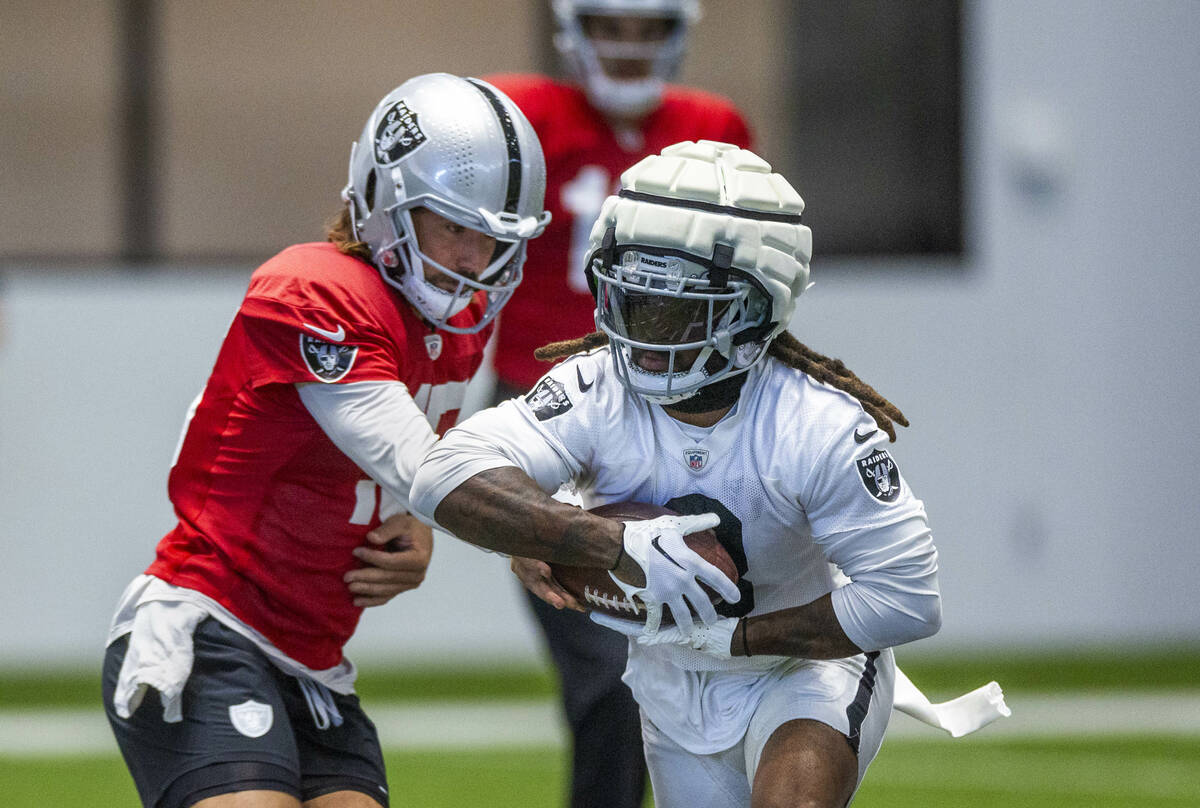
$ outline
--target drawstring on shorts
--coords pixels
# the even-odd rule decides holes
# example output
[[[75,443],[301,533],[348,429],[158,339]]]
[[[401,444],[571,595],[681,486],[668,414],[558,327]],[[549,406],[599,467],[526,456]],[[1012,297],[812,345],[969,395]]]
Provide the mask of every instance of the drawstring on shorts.
[[[318,730],[327,730],[330,726],[339,727],[343,724],[344,720],[339,711],[330,690],[318,682],[302,677],[297,677],[300,687],[304,694],[309,709],[315,725]]]

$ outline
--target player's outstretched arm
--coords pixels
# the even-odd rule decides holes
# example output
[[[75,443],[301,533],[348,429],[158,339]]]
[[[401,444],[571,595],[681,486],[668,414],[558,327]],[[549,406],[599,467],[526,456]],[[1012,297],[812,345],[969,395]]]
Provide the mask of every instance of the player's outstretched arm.
[[[532,478],[514,466],[502,466],[477,473],[458,485],[437,504],[433,514],[437,523],[461,539],[481,547],[510,555],[570,565],[614,569],[621,554],[623,527],[621,523],[591,514],[577,507],[557,501],[542,491]],[[617,574],[629,574],[633,561],[621,558],[624,569],[617,568]]]
[[[721,572],[685,545],[682,535],[712,527],[718,519],[714,514],[672,517],[623,523],[595,515],[551,498],[525,473],[514,466],[503,466],[476,473],[449,492],[433,510],[436,522],[462,539],[482,547],[515,556],[569,565],[609,569],[627,594],[638,596],[648,608],[647,633],[657,632],[664,603],[678,622],[689,628],[692,622],[685,600],[693,604],[705,624],[718,618],[698,579],[711,583],[732,603],[740,596],[737,588]]]
[[[694,603],[704,624],[717,619],[701,582],[713,587],[732,603],[740,597],[738,589],[723,573],[687,546],[682,536],[713,526],[719,520],[715,514],[667,517],[622,523],[553,499],[548,493],[584,472],[579,460],[556,447],[519,409],[503,405],[477,413],[448,433],[427,454],[417,470],[412,487],[411,502],[414,512],[426,521],[434,522],[469,543],[502,553],[559,564],[610,570],[629,596],[637,595],[648,607],[647,633],[657,631],[663,605],[670,608],[677,621],[692,622],[685,602]]]

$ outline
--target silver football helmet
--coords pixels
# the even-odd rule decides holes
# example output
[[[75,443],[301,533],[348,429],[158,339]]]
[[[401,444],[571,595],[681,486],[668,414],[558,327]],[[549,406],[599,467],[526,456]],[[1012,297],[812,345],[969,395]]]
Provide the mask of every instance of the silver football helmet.
[[[637,163],[622,175],[620,192],[606,200],[590,237],[589,274],[597,300],[596,323],[609,338],[615,371],[627,389],[657,404],[672,404],[691,397],[703,387],[748,370],[764,357],[770,342],[788,326],[798,297],[808,286],[812,231],[799,222],[805,203],[789,183],[757,155],[728,144],[702,141],[678,143]]]
[[[460,334],[479,331],[498,314],[521,280],[527,240],[542,233],[551,216],[543,208],[546,174],[541,144],[526,118],[508,97],[487,82],[445,74],[427,74],[410,79],[386,95],[372,112],[351,152],[348,183],[341,195],[348,206],[355,237],[369,246],[374,262],[383,275],[435,327]],[[475,279],[442,265],[423,252],[414,232],[411,209],[425,208],[457,224],[495,237],[498,247],[488,266]],[[482,319],[468,326],[452,326],[447,321],[466,307],[477,292],[484,292],[488,303]],[[453,279],[455,291],[446,291],[425,280],[427,266]]]
[[[583,87],[592,105],[603,112],[624,117],[638,117],[651,111],[660,103],[665,82],[677,73],[684,55],[689,27],[700,17],[699,0],[551,0],[558,28],[553,41],[568,71]],[[671,31],[665,40],[650,44],[612,42],[592,39],[585,33],[582,18],[589,15],[664,18],[671,22]],[[651,75],[643,79],[619,80],[607,75],[601,65],[600,58],[623,59],[644,59],[652,63]]]

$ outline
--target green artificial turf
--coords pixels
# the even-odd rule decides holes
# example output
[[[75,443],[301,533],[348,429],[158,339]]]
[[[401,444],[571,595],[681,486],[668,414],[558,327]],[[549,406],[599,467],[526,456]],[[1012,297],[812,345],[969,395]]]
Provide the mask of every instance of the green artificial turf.
[[[1092,690],[1145,690],[1200,687],[1200,646],[1182,648],[1092,649],[1056,653],[1031,651],[983,653],[965,657],[932,657],[902,648],[897,653],[897,661],[913,681],[931,696],[956,695],[996,679],[1007,692],[1028,691],[1046,692]],[[552,697],[557,690],[553,673],[540,666],[502,666],[470,668],[415,668],[374,663],[363,666],[357,689],[367,705],[381,701],[404,701],[536,699]],[[99,703],[99,663],[94,670],[64,669],[0,669],[0,709],[17,707],[90,706]]]
[[[1110,737],[1090,739],[985,740],[981,739],[887,740],[855,802],[855,808],[930,808],[936,806],[970,806],[974,808],[1112,808],[1147,805],[1169,808],[1200,807],[1200,738],[1156,737]],[[485,806],[489,808],[558,808],[564,795],[566,758],[560,749],[532,748],[528,749],[397,752],[386,754],[393,804],[426,808]],[[120,760],[115,756],[99,758],[16,759],[0,757],[0,791],[4,805],[54,808],[85,805],[94,808],[136,805],[136,794]]]
[[[393,806],[449,807],[486,806],[493,808],[521,808],[558,805],[565,790],[565,761],[563,753],[555,749],[536,748],[494,751],[412,752],[386,754],[386,759]],[[0,757],[0,805],[24,808],[63,808],[83,806],[90,808],[122,808],[139,805],[135,788],[119,757],[73,757],[34,759]]]
[[[5,805],[23,808],[65,808],[69,806],[89,806],[93,808],[125,808],[139,805],[137,794],[132,781],[119,756],[108,757],[68,757],[43,759],[9,758],[0,756],[0,794]]]
[[[954,740],[886,741],[862,786],[854,805],[911,808],[922,806],[970,806],[974,808],[1017,806],[1024,808],[1124,808],[1150,805],[1175,808],[1200,806],[1200,737],[1122,737],[1019,740],[986,740],[982,737]]]
[[[919,649],[900,648],[896,652],[897,663],[916,685],[930,694],[954,695],[996,679],[1007,692],[1023,691],[1044,692],[1079,691],[1145,691],[1161,689],[1200,689],[1200,648],[1195,645],[1182,648],[1163,647],[1147,648],[1094,648],[1069,651],[1039,651],[1026,650],[1007,653],[983,653],[966,657],[931,657],[920,654]]]

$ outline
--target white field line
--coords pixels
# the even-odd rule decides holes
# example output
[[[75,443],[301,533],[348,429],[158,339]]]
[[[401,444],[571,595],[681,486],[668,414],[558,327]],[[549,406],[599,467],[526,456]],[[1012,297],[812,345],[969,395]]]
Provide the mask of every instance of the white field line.
[[[1058,737],[1130,734],[1200,735],[1200,690],[1138,694],[1017,694],[1006,696],[1014,714],[968,736],[970,741],[1022,737]],[[378,728],[383,746],[389,749],[434,749],[536,746],[563,748],[567,736],[557,704],[549,701],[491,701],[487,702],[385,703],[367,704],[367,709]],[[98,709],[64,710],[0,710],[0,757],[117,754],[117,748],[103,714]],[[894,715],[887,737],[911,739],[941,739],[949,736],[900,713]],[[155,706],[149,699],[143,709]]]

